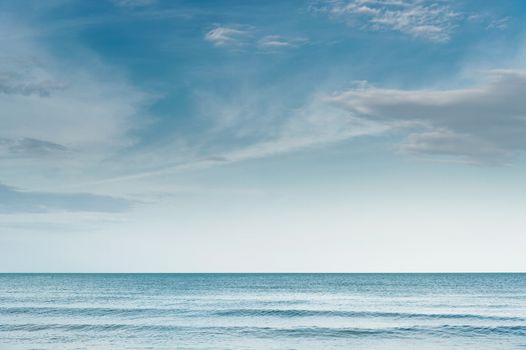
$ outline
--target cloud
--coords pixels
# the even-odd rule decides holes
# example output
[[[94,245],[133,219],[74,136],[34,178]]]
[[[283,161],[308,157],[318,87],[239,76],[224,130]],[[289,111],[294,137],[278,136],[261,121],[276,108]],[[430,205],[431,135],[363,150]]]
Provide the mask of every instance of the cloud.
[[[316,12],[326,14],[330,17],[344,21],[354,27],[370,30],[394,30],[418,38],[436,42],[447,42],[462,15],[441,2],[434,2],[423,0],[334,0],[332,1],[319,1],[311,8]]]
[[[246,44],[250,36],[250,31],[242,29],[233,27],[218,26],[213,29],[209,31],[205,34],[205,39],[211,43],[216,46],[238,46]]]
[[[488,25],[487,26],[488,29],[495,29],[502,30],[506,29],[509,25],[511,21],[511,17],[508,16],[504,17],[495,19],[491,19]]]
[[[111,0],[115,5],[123,7],[142,7],[151,5],[157,1],[155,0]]]
[[[35,95],[42,97],[46,97],[50,96],[52,92],[63,89],[64,85],[59,82],[48,80],[34,80],[15,75],[13,72],[4,72],[3,75],[0,71],[0,93],[5,94],[13,94],[26,96]]]
[[[482,78],[471,86],[457,89],[429,89],[409,90],[372,87],[365,82],[358,82],[353,89],[329,96],[320,94],[312,96],[308,105],[296,110],[285,112],[279,108],[278,98],[272,108],[262,109],[256,102],[246,98],[237,98],[231,105],[224,100],[212,102],[204,96],[200,96],[201,105],[216,112],[214,116],[225,123],[202,137],[210,144],[200,144],[201,150],[193,154],[193,158],[140,171],[119,177],[102,180],[112,182],[138,179],[170,173],[206,168],[253,159],[262,158],[329,144],[367,135],[378,135],[390,131],[400,131],[406,134],[405,140],[396,146],[396,150],[409,154],[432,157],[447,156],[449,160],[473,164],[488,164],[495,165],[508,163],[511,158],[526,149],[526,101],[523,97],[526,93],[526,70],[493,70],[482,72]],[[232,142],[218,144],[213,137],[219,135]],[[269,92],[260,91],[255,95],[271,98]]]
[[[305,38],[288,37],[277,35],[262,35],[252,28],[242,26],[241,25],[228,27],[224,26],[217,26],[205,34],[205,39],[218,47],[228,47],[238,49],[242,47],[256,47],[262,50],[269,51],[287,48],[295,48],[303,45],[309,41]]]
[[[72,62],[69,57],[61,58],[57,57],[41,44],[38,38],[38,31],[7,18],[0,25],[0,44],[4,50],[0,58],[0,151],[27,156],[30,153],[49,153],[65,147],[77,150],[78,156],[102,159],[134,143],[131,131],[141,125],[138,111],[150,101],[150,96],[132,86],[121,77],[116,69],[111,69],[100,63],[99,59],[86,50]]]
[[[131,207],[131,202],[125,199],[84,193],[62,193],[22,191],[15,188],[0,184],[0,213],[5,214],[28,213],[67,212],[105,212],[112,213],[128,211]]]
[[[56,143],[31,138],[11,139],[0,138],[0,158],[2,155],[13,156],[21,156],[28,157],[43,156],[53,154],[65,154],[69,151],[67,147]]]
[[[282,36],[276,35],[267,35],[260,39],[258,43],[258,47],[265,49],[272,49],[291,48],[295,48],[304,44],[309,40],[302,38],[287,38]]]
[[[291,116],[272,128],[264,127],[259,128],[260,134],[257,139],[253,134],[249,142],[230,145],[217,150],[217,145],[211,144],[209,148],[204,150],[204,155],[191,159],[170,164],[165,163],[158,167],[140,171],[122,176],[113,177],[90,183],[90,185],[95,185],[107,183],[118,183],[175,173],[207,168],[278,155],[321,146],[358,137],[373,135],[378,135],[389,129],[387,125],[373,121],[354,117],[347,112],[332,106],[317,95],[308,105],[298,110]],[[278,120],[270,117],[269,124],[275,124]]]
[[[498,17],[491,13],[476,13],[466,17],[466,20],[469,22],[480,25],[485,26],[486,29],[493,30],[504,30],[509,27],[510,23],[514,20],[510,16]]]
[[[103,228],[108,226],[121,224],[128,221],[127,216],[114,212],[78,211],[62,211],[30,212],[22,211],[18,212],[10,211],[3,212],[0,208],[0,227],[3,233],[16,232],[36,232],[37,234],[62,232],[67,233],[79,232],[92,233],[99,231]]]
[[[526,149],[526,99],[526,70],[492,70],[484,73],[484,79],[473,87],[451,90],[434,90],[430,89],[416,90],[385,89],[367,86],[345,92],[329,98],[333,103],[350,112],[357,117],[382,123],[393,128],[404,128],[412,131],[400,149],[411,153],[432,155],[436,154],[451,155],[482,163],[500,163]]]

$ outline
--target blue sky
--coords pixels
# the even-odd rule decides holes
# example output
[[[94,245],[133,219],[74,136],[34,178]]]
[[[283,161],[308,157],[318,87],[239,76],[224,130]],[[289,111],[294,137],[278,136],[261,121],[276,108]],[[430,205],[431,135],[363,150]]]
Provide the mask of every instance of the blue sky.
[[[526,205],[525,159],[526,109],[525,25],[526,5],[523,1],[365,0],[267,1],[58,0],[44,1],[0,1],[0,185],[0,271],[525,271],[522,248],[526,243],[522,210]]]

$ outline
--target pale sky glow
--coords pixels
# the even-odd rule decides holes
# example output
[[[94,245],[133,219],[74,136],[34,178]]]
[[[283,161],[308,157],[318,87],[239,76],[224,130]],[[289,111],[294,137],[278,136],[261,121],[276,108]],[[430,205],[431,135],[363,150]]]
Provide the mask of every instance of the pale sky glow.
[[[6,1],[0,5],[0,271],[158,272],[291,271],[339,272],[454,271],[525,271],[526,210],[526,40],[526,3],[519,0],[501,1],[389,0],[226,1],[100,0]]]

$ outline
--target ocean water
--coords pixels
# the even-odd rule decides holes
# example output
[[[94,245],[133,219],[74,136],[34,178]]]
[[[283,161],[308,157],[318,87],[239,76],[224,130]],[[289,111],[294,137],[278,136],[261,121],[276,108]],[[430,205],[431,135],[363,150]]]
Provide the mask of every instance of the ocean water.
[[[275,349],[526,349],[526,274],[0,274],[0,349],[18,350],[24,349]]]

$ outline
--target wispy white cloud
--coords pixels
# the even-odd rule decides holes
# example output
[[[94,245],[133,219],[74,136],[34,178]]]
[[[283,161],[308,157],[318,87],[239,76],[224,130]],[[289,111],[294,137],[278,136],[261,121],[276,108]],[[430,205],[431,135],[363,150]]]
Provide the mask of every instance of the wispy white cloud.
[[[238,25],[236,26],[217,26],[209,31],[205,35],[205,39],[214,45],[220,47],[228,47],[238,49],[242,47],[255,47],[265,51],[269,51],[287,48],[295,48],[303,45],[308,42],[308,38],[290,37],[278,35],[263,35],[258,31],[253,28],[245,26]]]
[[[221,26],[217,26],[205,34],[205,39],[211,43],[216,46],[238,46],[247,44],[248,40],[251,38],[251,34],[249,30],[243,29],[236,27]]]
[[[511,17],[507,16],[505,17],[499,18],[490,20],[490,21],[487,26],[488,29],[495,29],[502,30],[506,29],[509,25],[511,21]]]
[[[485,27],[485,29],[494,30],[505,30],[510,24],[514,20],[509,16],[496,16],[495,14],[486,12],[480,13],[474,13],[466,17],[466,20],[471,23],[480,25]]]
[[[317,12],[326,14],[333,18],[341,20],[355,27],[372,30],[394,30],[414,37],[436,42],[445,42],[449,40],[452,33],[462,15],[443,2],[439,1],[417,0],[331,0],[316,2],[312,9]]]
[[[295,152],[314,147],[318,147],[362,136],[381,134],[390,128],[387,125],[373,121],[354,117],[349,113],[328,104],[323,96],[316,96],[308,105],[296,111],[278,126],[270,128],[261,127],[259,138],[246,143],[238,144],[216,150],[213,145],[202,154],[197,155],[193,158],[170,164],[166,164],[147,170],[142,170],[122,176],[113,177],[91,183],[90,185],[137,180],[174,173],[203,169],[255,159],[263,158]]]
[[[308,40],[304,38],[294,38],[285,37],[277,35],[268,35],[261,38],[258,42],[258,46],[264,49],[269,49],[294,48],[301,46],[308,42]]]
[[[115,5],[123,7],[141,7],[148,6],[153,4],[157,1],[155,0],[111,0]]]
[[[440,154],[460,157],[481,163],[504,163],[513,155],[526,150],[526,102],[524,98],[526,91],[526,72],[522,70],[494,70],[486,72],[483,80],[472,87],[453,90],[435,90],[431,89],[415,90],[385,89],[373,87],[366,87],[345,92],[331,98],[334,103],[357,117],[383,123],[393,128],[408,128],[411,134],[399,149],[418,154]]]

